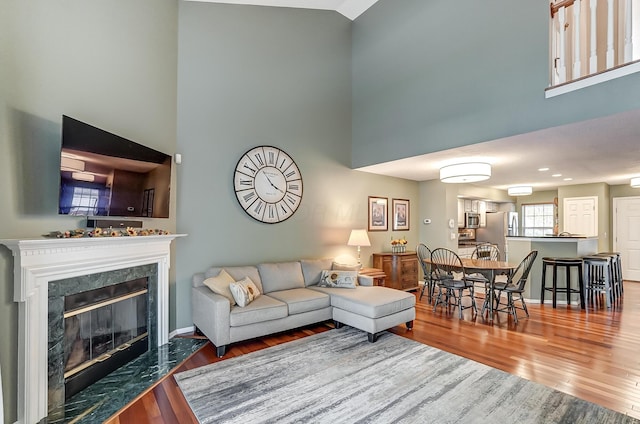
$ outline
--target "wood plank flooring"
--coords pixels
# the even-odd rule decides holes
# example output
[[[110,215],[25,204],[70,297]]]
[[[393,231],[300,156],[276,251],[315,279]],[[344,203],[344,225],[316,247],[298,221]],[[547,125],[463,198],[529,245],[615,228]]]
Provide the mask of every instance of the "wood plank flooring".
[[[640,419],[640,283],[625,282],[624,299],[610,310],[590,307],[584,312],[577,306],[560,305],[554,310],[550,305],[528,304],[530,317],[520,319],[517,325],[503,313],[499,313],[492,324],[479,317],[474,318],[467,309],[463,320],[458,319],[457,312],[440,309],[434,313],[425,296],[417,305],[417,318],[412,332],[401,326],[391,330],[397,334],[491,366]],[[170,374],[109,420],[107,424],[144,423],[164,424],[173,423],[198,423]],[[224,359],[332,329],[332,325],[324,323],[276,335],[232,345]],[[207,344],[176,369],[177,372],[219,361],[211,344]]]

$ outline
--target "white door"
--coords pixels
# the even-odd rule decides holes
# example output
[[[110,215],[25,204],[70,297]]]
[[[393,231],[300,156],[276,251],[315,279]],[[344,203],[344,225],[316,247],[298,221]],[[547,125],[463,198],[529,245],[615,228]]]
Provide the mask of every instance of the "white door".
[[[623,198],[613,198],[614,213],[613,230],[614,235],[613,246],[614,251],[620,252],[624,280],[631,280],[640,281],[640,197],[627,197]]]
[[[578,234],[590,237],[598,237],[598,215],[597,213],[598,201],[597,197],[581,197],[579,198],[565,198],[563,204],[564,208],[563,215],[563,232],[568,232],[572,234]]]

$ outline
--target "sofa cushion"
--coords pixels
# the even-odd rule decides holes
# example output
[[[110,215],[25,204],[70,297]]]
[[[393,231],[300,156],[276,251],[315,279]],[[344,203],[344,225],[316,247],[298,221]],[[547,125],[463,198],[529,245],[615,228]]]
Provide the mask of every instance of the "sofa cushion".
[[[317,285],[319,283],[322,271],[325,270],[330,269],[332,264],[332,259],[320,259],[314,260],[304,259],[300,261],[302,269],[304,280],[305,286]]]
[[[232,308],[230,314],[230,326],[235,327],[253,324],[287,317],[288,313],[288,309],[285,303],[266,295],[261,295],[243,309],[237,306]]]
[[[291,289],[282,291],[272,292],[268,295],[287,304],[289,313],[291,315],[297,314],[320,309],[331,306],[330,298],[327,294],[305,288],[301,288],[297,289]]]
[[[251,280],[249,277],[245,277],[245,278],[239,281],[231,283],[229,287],[235,301],[239,307],[244,307],[246,306],[260,296],[260,293],[257,287]]]
[[[319,287],[351,288],[355,288],[357,284],[357,280],[358,276],[356,271],[345,271],[327,270],[323,270],[320,281],[318,284]]]
[[[208,278],[203,281],[203,284],[207,286],[210,290],[217,294],[219,294],[229,299],[231,306],[234,306],[236,303],[232,293],[230,289],[230,284],[236,282],[223,268],[217,276]]]
[[[304,279],[300,262],[296,261],[294,262],[268,263],[262,263],[257,266],[261,279],[263,288],[262,293],[270,293],[276,291],[298,288],[304,288]]]
[[[375,286],[371,287],[359,286],[352,290],[346,290],[334,288],[330,288],[314,287],[313,290],[317,290],[330,295],[332,306],[369,318],[378,318],[396,313],[410,308],[415,307],[415,295],[402,291],[385,287]]]
[[[223,268],[235,281],[239,281],[247,277],[251,279],[257,287],[261,293],[264,293],[263,287],[262,287],[260,275],[256,266],[226,266],[224,267],[212,267],[207,270],[205,274],[206,278],[212,277],[218,275]]]

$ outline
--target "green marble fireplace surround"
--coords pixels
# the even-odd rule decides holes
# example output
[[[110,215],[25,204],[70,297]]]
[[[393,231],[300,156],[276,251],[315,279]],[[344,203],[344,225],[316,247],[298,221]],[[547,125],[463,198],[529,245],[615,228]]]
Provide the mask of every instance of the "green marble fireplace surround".
[[[62,359],[64,347],[60,346],[63,329],[62,318],[64,295],[91,290],[142,277],[148,277],[149,347],[157,348],[169,342],[169,279],[170,245],[175,238],[185,235],[163,235],[157,236],[84,238],[72,239],[50,239],[0,240],[6,246],[12,251],[14,259],[14,300],[19,307],[18,362],[18,422],[29,423],[39,422],[47,417],[50,410],[62,408],[64,400],[62,370]]]

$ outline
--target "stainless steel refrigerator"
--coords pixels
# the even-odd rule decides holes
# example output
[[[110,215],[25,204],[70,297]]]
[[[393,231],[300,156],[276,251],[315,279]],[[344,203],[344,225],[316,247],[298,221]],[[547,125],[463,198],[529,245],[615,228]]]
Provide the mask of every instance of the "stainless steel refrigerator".
[[[508,261],[508,256],[506,236],[518,236],[518,216],[516,212],[497,212],[493,213],[486,213],[486,227],[476,229],[476,242],[486,242],[494,244],[498,247],[501,253],[501,260]]]

